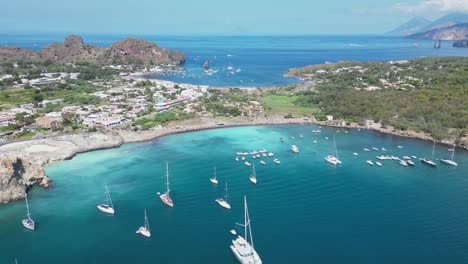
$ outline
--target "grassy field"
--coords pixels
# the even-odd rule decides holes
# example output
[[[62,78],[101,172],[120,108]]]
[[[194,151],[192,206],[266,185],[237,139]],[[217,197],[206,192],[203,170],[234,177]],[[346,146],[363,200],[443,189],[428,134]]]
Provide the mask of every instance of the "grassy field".
[[[8,89],[10,90],[0,91],[0,105],[15,105],[34,102],[33,101],[34,89]],[[64,96],[76,94],[79,92],[72,90],[59,90],[61,91],[45,92],[41,93],[45,99],[52,99],[63,98]]]
[[[295,101],[300,97],[298,96],[274,95],[268,95],[262,98],[261,97],[261,102],[265,105],[267,112],[271,114],[286,114],[290,113],[297,116],[304,116],[313,114],[317,111],[317,107],[303,107],[295,104]]]

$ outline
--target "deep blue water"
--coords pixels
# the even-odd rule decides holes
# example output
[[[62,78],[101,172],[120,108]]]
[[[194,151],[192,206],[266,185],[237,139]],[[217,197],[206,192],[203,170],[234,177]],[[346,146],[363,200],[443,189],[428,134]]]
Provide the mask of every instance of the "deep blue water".
[[[416,160],[416,167],[403,167],[395,161],[383,161],[383,167],[369,166],[364,161],[375,158],[380,152],[364,152],[363,147],[386,147],[388,155],[402,155],[431,156],[432,143],[368,131],[351,130],[347,133],[336,133],[337,146],[343,165],[336,167],[328,164],[322,158],[332,150],[332,142],[324,137],[332,138],[335,128],[322,128],[322,135],[312,135],[313,125],[290,125],[286,126],[228,128],[168,136],[148,142],[128,144],[118,148],[80,154],[70,160],[54,164],[45,170],[54,181],[52,190],[33,189],[30,193],[31,213],[37,224],[37,231],[28,231],[20,224],[25,212],[24,201],[19,201],[0,207],[0,263],[13,263],[14,256],[22,263],[237,263],[229,248],[232,237],[229,232],[235,224],[243,221],[242,195],[247,195],[256,249],[265,263],[356,263],[364,264],[425,263],[468,263],[468,154],[458,149],[454,157],[460,166],[454,167],[439,163],[438,168],[431,168]],[[247,159],[256,164],[258,183],[254,186],[248,179],[252,169],[234,160],[236,152],[264,149],[274,152],[281,161],[281,165],[274,164],[271,158],[265,158],[266,166],[259,165],[259,160]],[[165,189],[165,161],[169,163],[174,209],[164,206],[155,193]],[[99,212],[95,206],[104,200],[104,184],[108,184],[116,210],[116,216],[107,216]],[[146,207],[153,236],[149,240],[134,233],[143,222],[143,211]],[[232,211],[224,210],[214,202],[215,198],[224,196],[224,182],[228,180]],[[446,146],[436,145],[435,158],[450,156]],[[213,166],[217,166],[219,186],[212,185],[208,179],[212,176]],[[291,144],[296,144],[301,151],[297,155],[288,150]],[[285,143],[280,142],[279,137],[287,138]]]
[[[202,84],[213,86],[253,86],[258,87],[280,85],[297,82],[297,79],[283,77],[289,68],[343,60],[368,61],[387,61],[421,57],[426,56],[468,56],[468,50],[460,48],[453,48],[451,41],[442,41],[442,49],[433,49],[433,41],[425,40],[415,40],[386,36],[238,36],[159,36],[137,35],[137,36],[154,42],[163,47],[180,50],[188,56],[184,65],[185,71],[180,73],[159,75],[153,75],[152,78],[165,79],[181,83]],[[0,34],[0,45],[13,45],[37,50],[55,41],[62,42],[66,35],[10,35]],[[123,35],[85,35],[83,37],[86,43],[104,47],[109,46],[115,41],[125,39]],[[210,76],[204,72],[202,66],[207,59],[210,63],[211,69],[218,71]],[[413,48],[413,43],[419,43],[419,48]]]

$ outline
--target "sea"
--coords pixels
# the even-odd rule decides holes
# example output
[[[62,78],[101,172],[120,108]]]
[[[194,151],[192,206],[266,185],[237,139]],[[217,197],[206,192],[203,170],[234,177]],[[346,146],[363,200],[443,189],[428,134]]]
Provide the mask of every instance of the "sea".
[[[434,41],[430,40],[417,40],[391,36],[371,35],[362,36],[358,35],[339,36],[317,35],[291,36],[175,36],[135,35],[131,37],[142,38],[153,42],[162,47],[183,51],[186,55],[186,62],[182,65],[184,70],[179,72],[152,74],[149,78],[169,80],[179,83],[185,83],[218,87],[259,87],[283,85],[299,82],[299,79],[283,77],[287,72],[289,68],[346,60],[359,61],[384,61],[399,60],[432,56],[468,56],[467,49],[452,47],[453,41],[442,41],[440,49],[433,49]],[[68,36],[63,34],[19,35],[0,34],[0,45],[17,46],[30,49],[37,50],[54,42],[62,42]],[[106,34],[82,34],[83,42],[102,47],[109,47],[113,42],[125,39],[130,35]],[[207,60],[211,71],[207,71],[202,67]]]
[[[226,128],[172,135],[145,142],[126,144],[118,148],[82,153],[69,160],[56,163],[46,168],[46,174],[53,179],[53,188],[49,190],[34,187],[29,193],[31,214],[37,225],[36,231],[27,230],[20,224],[26,213],[24,200],[0,206],[0,263],[40,263],[238,263],[229,247],[234,236],[229,233],[232,228],[242,235],[244,230],[236,223],[244,223],[243,198],[247,199],[255,248],[265,263],[468,263],[468,153],[458,148],[453,158],[460,164],[456,167],[440,163],[437,159],[450,157],[449,146],[436,144],[434,158],[439,165],[434,169],[415,159],[415,167],[403,167],[396,161],[382,161],[383,167],[367,165],[366,160],[376,161],[376,155],[432,157],[433,142],[390,135],[368,130],[342,129],[309,125],[279,125]],[[294,83],[300,80],[282,77],[288,68],[342,60],[371,61],[399,60],[429,56],[467,56],[466,50],[451,47],[451,42],[442,42],[442,49],[432,49],[433,42],[380,36],[137,36],[156,42],[159,46],[181,50],[187,54],[184,72],[159,75],[151,77],[177,82],[224,87],[261,87]],[[37,50],[55,41],[63,41],[65,35],[0,35],[0,45],[14,45]],[[255,165],[258,182],[254,186],[249,180],[253,168],[235,160],[237,152],[248,152],[263,149],[273,152],[275,157],[261,157],[267,163],[263,166],[249,155],[246,160]],[[105,47],[126,37],[118,35],[83,35],[85,42]],[[112,216],[100,212],[95,206],[105,201],[105,184],[109,187],[116,213]],[[169,168],[171,194],[175,208],[166,207],[157,196],[166,189],[166,161]],[[144,222],[144,209],[148,214],[152,237],[146,238],[134,233]],[[333,151],[333,136],[342,164],[338,166],[329,165],[323,158]],[[223,196],[226,181],[232,210],[222,209],[214,200]],[[214,73],[208,75],[201,67],[205,60],[209,60]],[[213,176],[215,166],[220,185],[213,185],[208,179]],[[289,148],[296,144],[301,152],[294,155]],[[376,147],[380,150],[367,152],[362,149]],[[274,164],[272,158],[278,158],[282,164]],[[311,133],[320,128],[322,133]]]
[[[434,157],[438,165],[435,169],[414,158],[415,167],[403,167],[396,161],[382,161],[382,167],[367,165],[366,160],[377,161],[376,155],[431,157],[433,146],[431,142],[385,134],[369,130],[343,129],[310,125],[280,125],[225,128],[172,135],[141,143],[126,144],[118,148],[89,152],[47,167],[46,172],[54,181],[52,190],[33,188],[29,194],[31,214],[37,225],[36,231],[26,230],[20,223],[26,212],[24,201],[16,201],[0,207],[0,263],[13,263],[14,258],[23,263],[238,263],[229,247],[234,236],[229,232],[233,228],[242,236],[244,219],[243,198],[247,199],[255,248],[265,263],[468,263],[468,153],[458,148],[453,158],[460,164],[456,167],[441,163],[436,159],[451,157],[446,145],[436,145]],[[258,182],[255,186],[248,180],[254,169],[235,159],[236,153],[264,150],[274,153],[273,157],[252,158],[249,154],[245,160],[254,164]],[[95,207],[105,201],[105,184],[109,187],[116,213],[112,216],[101,212]],[[166,162],[168,163],[171,195],[175,205],[170,209],[160,201],[158,194],[166,191]],[[148,214],[152,237],[146,238],[134,233],[144,222],[144,209]],[[337,167],[328,163],[323,158],[333,151],[333,136],[342,164]],[[214,200],[224,196],[226,182],[231,210],[222,209]],[[215,167],[219,185],[210,182]],[[297,145],[300,152],[296,155],[289,149],[292,144]],[[281,164],[274,164],[273,158],[279,159]],[[320,128],[322,133],[311,133]]]

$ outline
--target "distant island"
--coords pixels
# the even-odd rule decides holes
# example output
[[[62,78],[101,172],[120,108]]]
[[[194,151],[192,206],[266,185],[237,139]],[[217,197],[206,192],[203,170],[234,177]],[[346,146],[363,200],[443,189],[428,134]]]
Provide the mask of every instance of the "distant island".
[[[403,36],[407,38],[418,39],[447,40],[463,40],[468,39],[468,14],[458,13],[453,13],[444,16],[432,22],[422,17],[416,17],[386,33],[390,35]]]

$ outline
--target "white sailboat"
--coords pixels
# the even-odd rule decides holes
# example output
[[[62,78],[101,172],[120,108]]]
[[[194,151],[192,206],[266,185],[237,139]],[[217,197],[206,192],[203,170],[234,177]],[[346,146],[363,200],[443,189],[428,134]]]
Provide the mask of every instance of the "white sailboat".
[[[254,246],[250,221],[246,197],[244,195],[244,201],[245,211],[244,209],[245,217],[245,224],[237,224],[245,227],[244,233],[244,237],[239,235],[236,239],[232,241],[232,245],[229,246],[231,250],[240,263],[245,264],[252,264],[254,263],[261,264],[262,262],[257,252],[255,251]]]
[[[435,145],[435,141],[434,141],[432,153],[432,158],[430,159],[426,158],[422,158],[421,161],[426,164],[433,167],[435,167],[438,165],[433,161],[434,157]]]
[[[99,204],[97,207],[99,210],[105,213],[112,214],[112,215],[115,213],[113,205],[109,191],[107,185],[105,185],[106,191],[106,203],[104,204]]]
[[[231,207],[228,201],[228,190],[227,181],[225,184],[225,195],[224,199],[222,198],[217,198],[215,201],[222,207],[226,209],[231,209]]]
[[[216,167],[214,167],[214,175],[211,179],[210,177],[210,181],[214,184],[218,184],[218,182],[216,174]]]
[[[146,237],[151,237],[151,234],[148,219],[146,211],[146,209],[145,209],[144,213],[145,219],[144,217],[145,221],[144,226],[142,226],[135,232],[138,234],[140,234]]]
[[[450,165],[457,166],[458,166],[458,163],[453,160],[454,159],[455,147],[455,143],[452,150],[451,148],[452,156],[451,154],[451,159],[440,159],[440,161]]]
[[[334,137],[333,152],[335,153],[329,154],[329,155],[325,157],[325,160],[331,164],[336,165],[343,163],[339,160],[338,155],[337,149],[336,145],[335,136]]]
[[[169,179],[168,164],[166,161],[166,173],[167,183],[166,181],[167,188],[166,192],[163,194],[162,194],[159,196],[162,202],[168,206],[170,207],[174,207],[173,201],[172,200],[170,196]]]
[[[31,230],[35,230],[35,222],[31,218],[29,208],[27,197],[27,192],[25,196],[25,197],[27,212],[27,219],[23,219],[22,222],[23,226]]]
[[[253,168],[253,172],[251,176],[249,178],[252,183],[255,184],[257,183],[256,175],[255,171],[255,167],[253,163],[252,168]]]

